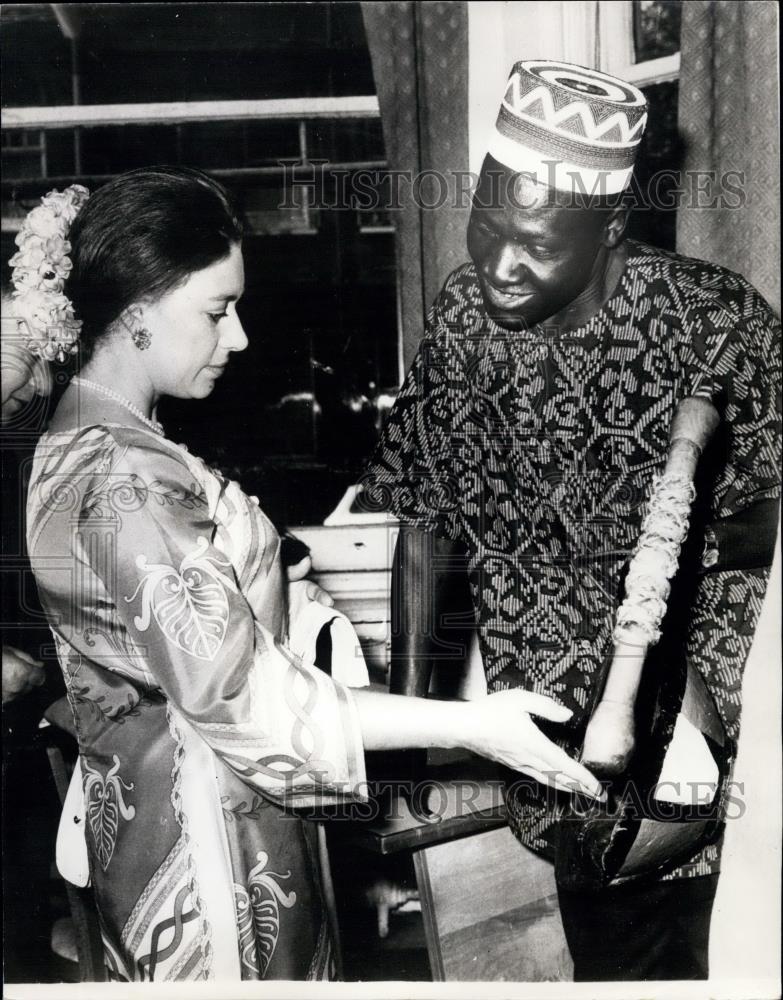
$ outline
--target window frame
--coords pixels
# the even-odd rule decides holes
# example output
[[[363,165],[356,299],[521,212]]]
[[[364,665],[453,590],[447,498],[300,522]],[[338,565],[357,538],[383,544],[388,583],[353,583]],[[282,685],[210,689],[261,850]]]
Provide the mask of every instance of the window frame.
[[[240,169],[212,171],[216,176],[249,175],[267,176],[319,165],[308,156],[306,125],[309,121],[373,120],[381,118],[377,95],[351,95],[325,98],[293,98],[258,100],[219,100],[192,102],[157,102],[117,104],[8,107],[1,110],[0,127],[4,133],[38,134],[39,138],[42,180],[49,180],[46,162],[46,135],[48,131],[73,129],[75,141],[83,129],[93,127],[141,125],[174,125],[213,122],[291,121],[298,123],[299,143],[299,160],[283,165]],[[309,195],[304,187],[301,226],[292,232],[302,235],[313,235]],[[331,168],[378,167],[383,165],[379,160],[356,163],[328,163]],[[2,217],[3,232],[18,232],[20,219]],[[77,181],[84,175],[77,171],[73,179]],[[54,182],[61,182],[62,178],[50,178]],[[4,156],[10,147],[3,146]],[[20,145],[20,149],[34,149]]]
[[[599,23],[600,69],[641,88],[680,79],[681,52],[636,63],[633,24],[634,0],[600,0],[598,5]]]

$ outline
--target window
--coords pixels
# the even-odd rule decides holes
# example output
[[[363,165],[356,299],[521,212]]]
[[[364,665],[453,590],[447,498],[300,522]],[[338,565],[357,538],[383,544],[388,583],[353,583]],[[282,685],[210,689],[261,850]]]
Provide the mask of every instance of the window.
[[[635,59],[636,65],[645,65],[654,60],[676,56],[679,52],[680,23],[681,19],[681,0],[639,0],[633,6],[633,24]]]
[[[293,169],[312,175],[314,160],[350,170],[383,168],[385,154],[368,48],[359,3],[213,4],[132,4],[4,5],[2,47],[5,85],[3,116],[3,256],[9,259],[18,222],[44,191],[78,181],[93,189],[126,169],[165,162],[200,167],[223,179],[241,204],[248,226],[245,248],[247,288],[240,310],[251,344],[208,400],[195,405],[168,400],[162,416],[169,432],[243,484],[280,526],[320,522],[334,508],[347,486],[358,478],[374,445],[379,425],[377,399],[398,383],[397,306],[393,226],[384,214],[312,207],[306,188],[287,200],[284,189]]]
[[[646,132],[639,153],[635,174],[638,191],[649,194],[649,205],[637,207],[631,218],[629,236],[669,249],[674,249],[676,236],[676,210],[663,207],[672,202],[673,191],[678,185],[675,173],[681,168],[682,150],[677,127],[677,110],[679,93],[681,0],[638,0],[618,2],[611,0],[599,3],[601,68],[635,84],[645,93],[650,110]]]

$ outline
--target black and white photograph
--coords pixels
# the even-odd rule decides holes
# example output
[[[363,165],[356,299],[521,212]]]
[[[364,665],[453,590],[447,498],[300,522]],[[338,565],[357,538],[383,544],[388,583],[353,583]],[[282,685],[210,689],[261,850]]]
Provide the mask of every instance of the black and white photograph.
[[[13,1000],[292,997],[775,1000],[781,996],[781,382],[779,6],[776,0],[281,0],[255,3],[8,3],[0,6],[2,86],[2,462],[3,994]]]

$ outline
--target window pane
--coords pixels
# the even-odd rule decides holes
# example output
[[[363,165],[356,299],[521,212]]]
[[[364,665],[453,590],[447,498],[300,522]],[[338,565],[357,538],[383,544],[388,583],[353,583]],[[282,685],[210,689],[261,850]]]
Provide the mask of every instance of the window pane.
[[[340,162],[382,161],[385,157],[381,122],[380,119],[361,120],[337,120],[309,122],[307,126],[308,155],[313,159],[335,159]]]
[[[634,42],[637,63],[674,54],[680,50],[681,0],[636,0],[633,5]]]

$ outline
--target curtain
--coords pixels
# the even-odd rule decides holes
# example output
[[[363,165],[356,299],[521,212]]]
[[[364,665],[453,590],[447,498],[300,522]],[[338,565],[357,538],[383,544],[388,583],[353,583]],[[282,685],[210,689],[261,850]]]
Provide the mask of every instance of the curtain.
[[[744,172],[745,203],[739,208],[682,206],[678,214],[677,249],[685,254],[727,266],[745,276],[780,313],[780,285],[778,119],[777,4],[763,0],[752,3],[730,0],[692,0],[682,5],[682,17],[679,128],[686,145],[685,170],[715,171],[719,179],[727,170]]]
[[[778,134],[777,3],[691,0],[682,5],[679,129],[687,145],[684,167],[690,170],[744,171],[745,204],[735,210],[682,206],[678,212],[677,249],[686,254],[719,263],[743,274],[779,313],[780,285]],[[779,540],[771,580],[743,681],[743,729],[734,776],[735,786],[744,789],[745,816],[727,825],[721,877],[715,904],[710,941],[710,979],[716,982],[774,979],[779,973],[779,887],[774,884],[780,868],[778,817],[769,818],[763,805],[772,746],[779,746],[779,722],[775,704],[779,703],[779,584],[780,557]]]
[[[463,207],[458,206],[457,190],[460,182],[455,172],[468,171],[468,26],[466,2],[369,2],[361,3],[380,108],[387,159],[390,171],[408,171],[411,178],[419,176],[419,186],[400,183],[400,210],[394,210],[403,368],[408,369],[422,335],[426,313],[450,271],[468,259],[464,240],[470,197],[462,197]],[[436,172],[445,180],[439,181],[428,172]]]

